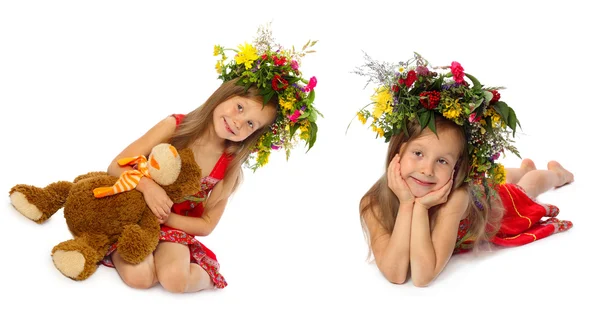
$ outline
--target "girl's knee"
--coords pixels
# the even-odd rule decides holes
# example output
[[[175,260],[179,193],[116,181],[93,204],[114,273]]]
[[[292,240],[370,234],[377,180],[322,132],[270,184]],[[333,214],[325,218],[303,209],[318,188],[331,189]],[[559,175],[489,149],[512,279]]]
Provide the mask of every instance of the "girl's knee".
[[[167,291],[175,293],[183,293],[186,291],[190,275],[189,270],[183,269],[177,265],[169,265],[157,270],[158,279],[160,283]]]
[[[154,286],[155,282],[154,274],[147,272],[140,272],[138,273],[132,272],[128,274],[122,274],[121,277],[124,282],[130,287],[138,289],[146,289],[150,288]]]

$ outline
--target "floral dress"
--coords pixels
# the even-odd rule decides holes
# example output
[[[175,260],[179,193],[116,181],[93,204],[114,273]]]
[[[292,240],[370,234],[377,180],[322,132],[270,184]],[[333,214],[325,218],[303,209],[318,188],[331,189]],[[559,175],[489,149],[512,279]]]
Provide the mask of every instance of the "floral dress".
[[[564,220],[560,220],[556,218],[559,212],[559,208],[553,205],[540,203],[529,197],[521,187],[515,184],[505,184],[498,186],[497,190],[504,207],[504,213],[499,230],[495,236],[490,241],[498,246],[521,246],[549,236],[555,233],[562,232],[572,228],[572,222]],[[460,221],[454,253],[460,253],[468,251],[473,248],[473,239],[470,233],[470,223],[468,219],[464,219]]]
[[[180,230],[169,227],[165,225],[161,225],[160,236],[160,241],[173,242],[183,244],[188,246],[190,251],[190,262],[196,263],[204,269],[208,273],[216,288],[223,288],[227,286],[225,278],[220,274],[219,270],[220,266],[214,253],[192,235]],[[201,179],[201,190],[196,194],[186,196],[184,201],[172,205],[171,212],[179,215],[200,218],[204,211],[204,201],[217,183],[224,178],[226,170],[231,158],[228,154],[223,153],[217,162],[210,174]],[[109,249],[101,263],[109,267],[114,267],[110,255],[118,248],[115,242]],[[186,115],[178,114],[173,114],[176,120],[178,126]]]

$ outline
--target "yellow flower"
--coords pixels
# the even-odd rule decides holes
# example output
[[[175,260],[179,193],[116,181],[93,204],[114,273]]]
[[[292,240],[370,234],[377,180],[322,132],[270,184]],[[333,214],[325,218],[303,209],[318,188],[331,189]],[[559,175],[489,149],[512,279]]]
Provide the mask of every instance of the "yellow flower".
[[[295,100],[290,100],[283,96],[280,96],[279,99],[279,103],[282,108],[287,111],[289,111],[285,113],[291,113],[291,111],[293,108]]]
[[[303,121],[301,126],[300,127],[301,135],[300,133],[300,138],[304,140],[308,140],[310,137],[309,130],[310,122],[308,121]]]
[[[373,117],[376,119],[380,117],[384,112],[388,114],[392,112],[392,96],[389,90],[384,87],[380,87],[382,88],[377,89],[375,94],[371,99],[375,104],[373,111]]]
[[[358,118],[361,123],[364,124],[365,124],[367,120],[362,113],[358,112],[360,113],[357,113]]]
[[[503,165],[499,163],[497,163],[495,168],[493,170],[495,184],[504,184],[506,181],[506,173],[505,169]]]
[[[382,128],[378,127],[373,124],[372,123],[371,127],[373,131],[377,133],[377,137],[382,137],[384,136],[384,132]]]
[[[454,100],[456,101],[450,101],[449,103],[447,99],[444,104],[446,108],[445,108],[443,112],[443,116],[447,118],[452,120],[457,118],[461,115],[462,109],[462,107],[458,101],[458,99]]]
[[[221,52],[221,47],[219,45],[215,45],[214,48],[214,50],[213,55],[216,56],[220,54]]]
[[[247,43],[238,46],[239,51],[235,57],[235,60],[237,64],[244,64],[246,69],[250,69],[252,67],[252,63],[256,60],[258,59],[258,57],[256,49],[251,45]]]
[[[222,61],[218,61],[215,66],[215,68],[217,72],[217,73],[221,74],[222,72],[222,68],[223,66]]]
[[[257,160],[256,160],[259,165],[259,166],[263,166],[267,164],[269,160],[269,158],[270,152],[260,151],[259,152],[257,158]]]

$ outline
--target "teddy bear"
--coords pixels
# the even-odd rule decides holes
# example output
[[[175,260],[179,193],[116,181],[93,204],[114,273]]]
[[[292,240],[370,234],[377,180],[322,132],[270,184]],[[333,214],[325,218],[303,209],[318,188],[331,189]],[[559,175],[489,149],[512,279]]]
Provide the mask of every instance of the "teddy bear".
[[[74,238],[61,242],[52,249],[52,258],[55,265],[62,274],[74,280],[83,280],[92,275],[112,244],[117,243],[117,250],[124,260],[132,264],[138,264],[157,247],[160,235],[160,223],[147,205],[142,193],[134,189],[143,175],[150,178],[161,185],[174,203],[183,201],[185,196],[198,193],[201,189],[200,181],[202,176],[200,168],[195,161],[193,153],[189,148],[179,150],[165,142],[154,147],[147,159],[143,156],[120,159],[119,166],[133,166],[134,169],[123,172],[119,178],[109,175],[105,172],[92,172],[76,177],[73,182],[65,181],[54,182],[43,188],[22,184],[12,187],[9,193],[12,205],[23,215],[37,223],[41,224],[62,208],[68,228]]]

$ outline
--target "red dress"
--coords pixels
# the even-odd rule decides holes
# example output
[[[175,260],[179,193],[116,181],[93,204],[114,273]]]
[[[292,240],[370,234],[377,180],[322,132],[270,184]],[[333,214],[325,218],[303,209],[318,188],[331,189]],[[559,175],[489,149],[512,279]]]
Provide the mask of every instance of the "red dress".
[[[529,197],[521,187],[515,184],[504,184],[499,186],[497,190],[504,207],[504,213],[499,230],[495,236],[490,241],[498,246],[521,246],[546,237],[558,232],[563,232],[573,227],[572,222],[555,218],[559,212],[558,206],[540,203]],[[467,251],[473,248],[473,239],[469,232],[470,224],[468,219],[465,219],[460,222],[454,253],[459,253]]]
[[[190,251],[190,262],[196,263],[202,267],[208,274],[217,288],[223,288],[227,286],[227,282],[219,271],[220,266],[214,253],[193,236],[183,231],[169,227],[165,225],[161,225],[160,236],[160,241],[164,241],[180,243],[188,246]],[[226,170],[231,158],[228,154],[223,153],[217,162],[210,174],[201,179],[201,191],[194,195],[186,196],[186,200],[172,205],[171,212],[179,215],[193,217],[201,217],[204,211],[204,202],[215,185],[224,178]],[[110,267],[114,267],[110,255],[117,247],[115,242],[110,248],[101,263]],[[186,115],[181,114],[173,114],[176,120],[178,126]]]

